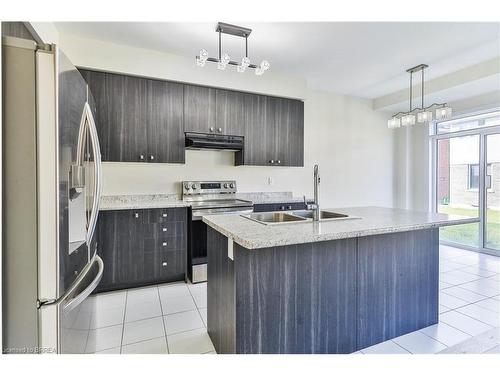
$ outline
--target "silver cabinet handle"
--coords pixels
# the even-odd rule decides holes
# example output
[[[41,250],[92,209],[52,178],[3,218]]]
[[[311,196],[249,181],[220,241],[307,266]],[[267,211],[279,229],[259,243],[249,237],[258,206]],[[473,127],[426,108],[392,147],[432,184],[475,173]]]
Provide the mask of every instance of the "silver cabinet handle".
[[[221,133],[222,132],[222,128],[218,128],[218,132]]]
[[[280,164],[282,162],[279,160],[277,160],[277,164]]]
[[[162,246],[166,247],[167,246],[167,242],[163,242],[162,245]]]
[[[169,215],[167,213],[163,213],[162,216],[162,217],[166,217]]]
[[[150,160],[154,160],[154,155],[150,155]]]
[[[134,213],[134,216],[135,218],[139,218],[139,214],[138,213]]]
[[[274,164],[274,160],[270,160],[269,162],[270,164]]]
[[[168,263],[166,262],[162,262],[162,267],[167,267]]]
[[[215,128],[213,127],[211,127],[209,128],[210,132],[214,132],[215,130]]]
[[[145,158],[143,154],[142,153],[139,157],[140,160],[144,160]]]
[[[162,228],[163,233],[164,232],[167,232],[167,228]]]

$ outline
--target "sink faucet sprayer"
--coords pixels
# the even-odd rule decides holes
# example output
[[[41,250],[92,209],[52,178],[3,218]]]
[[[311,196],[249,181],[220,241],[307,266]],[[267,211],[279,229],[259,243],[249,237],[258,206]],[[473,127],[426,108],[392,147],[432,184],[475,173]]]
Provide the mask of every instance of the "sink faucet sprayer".
[[[307,204],[306,198],[304,194],[304,203],[305,203],[308,210],[313,210],[313,220],[315,221],[319,221],[320,217],[320,213],[319,192],[320,177],[319,174],[319,165],[315,164],[317,165],[314,165],[314,203],[312,204]]]

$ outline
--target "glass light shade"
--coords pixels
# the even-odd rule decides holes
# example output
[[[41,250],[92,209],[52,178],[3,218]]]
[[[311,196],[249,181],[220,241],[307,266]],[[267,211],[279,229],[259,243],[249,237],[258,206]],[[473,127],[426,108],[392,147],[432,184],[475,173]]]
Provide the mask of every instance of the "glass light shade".
[[[417,115],[417,121],[420,123],[427,123],[431,121],[432,121],[433,115],[432,111],[422,111],[424,112],[419,112]]]
[[[440,108],[436,109],[436,111],[435,116],[436,120],[444,120],[451,119],[452,113],[452,109],[449,107],[442,107],[444,108]]]
[[[268,61],[267,60],[263,60],[260,65],[260,68],[264,71],[268,70],[270,67],[270,65]]]
[[[250,59],[247,57],[243,57],[241,61],[241,66],[245,67],[245,68],[249,66],[250,64]]]
[[[246,67],[243,65],[238,65],[237,68],[237,72],[243,73],[244,72],[245,72]]]
[[[388,120],[388,128],[392,129],[397,128],[399,128],[401,125],[401,119],[396,117],[394,117]]]
[[[207,61],[202,59],[198,57],[197,56],[196,61],[197,66],[202,67],[204,67],[206,63],[206,62]]]
[[[259,67],[258,66],[255,70],[255,74],[259,76],[263,74],[264,74],[264,70]]]
[[[225,64],[226,66],[230,61],[230,56],[226,53],[224,53],[221,58],[221,62]]]
[[[199,59],[205,61],[208,59],[208,54],[207,50],[203,49],[201,49],[199,53]]]
[[[414,125],[416,120],[415,115],[411,114],[410,114],[403,116],[401,119],[401,125],[403,126],[407,126]]]

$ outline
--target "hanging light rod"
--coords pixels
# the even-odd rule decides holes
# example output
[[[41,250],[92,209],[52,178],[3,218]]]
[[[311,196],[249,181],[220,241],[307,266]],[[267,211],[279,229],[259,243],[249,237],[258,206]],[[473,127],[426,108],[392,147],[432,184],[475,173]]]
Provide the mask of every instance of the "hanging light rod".
[[[445,103],[434,103],[431,105],[426,107],[424,104],[424,70],[429,66],[426,64],[420,64],[416,66],[408,69],[405,71],[410,74],[409,91],[409,110],[405,112],[399,112],[393,115],[388,121],[388,128],[398,128],[402,126],[407,126],[414,125],[416,122],[425,124],[431,122],[434,114],[436,120],[445,120],[451,118],[452,109]],[[421,74],[421,106],[413,108],[413,74],[420,72]]]
[[[248,36],[251,34],[252,30],[248,28],[220,22],[217,25],[215,30],[218,34],[218,58],[208,56],[208,52],[204,49],[200,50],[199,54],[196,58],[197,66],[204,67],[207,61],[217,63],[218,70],[225,70],[228,65],[236,66],[238,72],[243,73],[248,68],[255,69],[255,75],[261,75],[271,67],[268,61],[264,60],[259,64],[261,65],[252,64],[248,56]],[[245,38],[245,56],[241,59],[241,63],[230,59],[230,56],[226,53],[222,54],[222,34],[226,34]]]

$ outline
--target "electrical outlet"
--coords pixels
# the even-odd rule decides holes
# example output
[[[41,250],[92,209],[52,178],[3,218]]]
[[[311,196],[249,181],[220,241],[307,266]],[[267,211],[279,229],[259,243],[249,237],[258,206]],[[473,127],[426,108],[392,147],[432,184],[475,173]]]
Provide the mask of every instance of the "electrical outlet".
[[[270,186],[274,185],[274,179],[272,177],[268,177],[267,182],[268,185]]]

